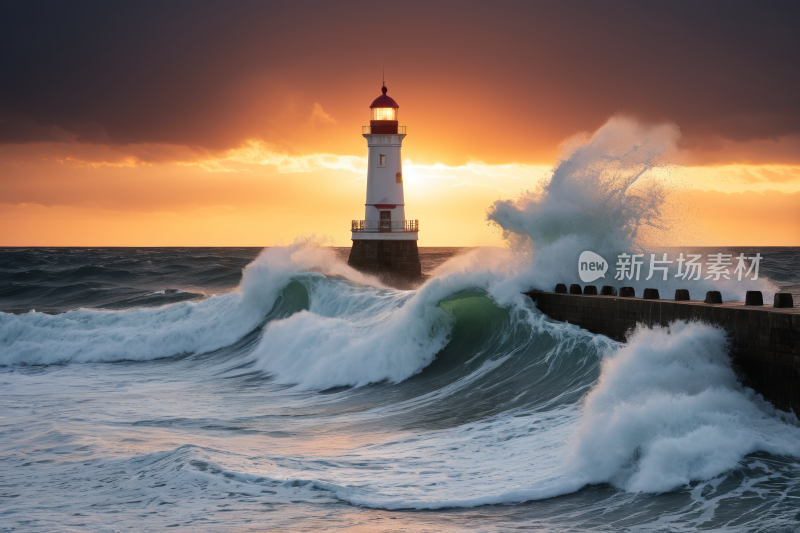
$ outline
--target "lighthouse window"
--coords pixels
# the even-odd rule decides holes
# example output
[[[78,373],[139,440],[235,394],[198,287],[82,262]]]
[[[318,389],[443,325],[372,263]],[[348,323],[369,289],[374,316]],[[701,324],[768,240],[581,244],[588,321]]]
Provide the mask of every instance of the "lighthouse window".
[[[386,155],[380,154],[379,155],[379,159],[378,166],[380,167],[384,167],[386,164]]]
[[[396,183],[403,183],[402,173],[401,172],[397,172],[396,175]]]
[[[386,120],[393,121],[397,120],[397,109],[393,108],[371,108],[371,120]]]

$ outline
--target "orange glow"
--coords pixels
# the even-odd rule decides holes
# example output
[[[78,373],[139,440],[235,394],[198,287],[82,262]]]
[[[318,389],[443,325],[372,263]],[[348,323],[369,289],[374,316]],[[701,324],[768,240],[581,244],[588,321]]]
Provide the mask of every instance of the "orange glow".
[[[773,8],[763,21],[751,10],[726,10],[731,24],[700,24],[695,17],[714,7],[682,9],[642,3],[635,9],[614,10],[590,1],[584,10],[561,2],[505,3],[425,4],[424,17],[411,5],[387,3],[297,7],[290,3],[260,2],[223,10],[195,9],[188,24],[184,8],[159,9],[157,15],[115,18],[122,32],[100,22],[105,11],[70,9],[86,38],[71,41],[69,62],[62,60],[63,34],[78,31],[31,8],[14,10],[17,48],[5,71],[0,127],[0,245],[265,245],[291,241],[297,233],[329,232],[337,245],[349,245],[349,221],[364,217],[366,146],[362,133],[368,107],[383,92],[403,108],[408,134],[402,146],[407,218],[420,220],[420,246],[502,244],[498,230],[485,223],[485,211],[495,200],[511,198],[545,180],[558,160],[564,140],[595,132],[614,114],[624,114],[646,123],[673,123],[681,131],[679,168],[663,171],[665,181],[675,179],[675,206],[693,206],[688,214],[665,207],[677,227],[702,227],[704,244],[752,242],[758,232],[771,242],[797,244],[797,218],[790,209],[800,189],[800,146],[791,17]],[[398,109],[374,108],[372,120],[398,120]],[[762,215],[735,220],[745,212],[743,197]]]
[[[235,149],[215,153],[170,145],[135,145],[114,147],[72,143],[45,143],[0,146],[0,173],[3,193],[0,197],[0,246],[263,246],[291,242],[298,234],[328,234],[336,246],[350,246],[350,220],[362,218],[365,193],[366,149],[363,145],[356,155],[321,153],[291,155],[261,141],[250,141]],[[800,245],[800,165],[728,165],[687,167],[673,171],[672,177],[689,185],[667,199],[666,215],[673,218],[673,234],[658,237],[663,243],[706,245]],[[514,198],[523,190],[535,188],[549,177],[553,165],[468,163],[460,165],[426,164],[417,160],[418,148],[414,143],[404,153],[407,218],[420,220],[420,246],[504,245],[499,230],[484,221],[486,208],[496,199]]]
[[[393,121],[398,120],[397,115],[398,117],[397,109],[393,108],[372,108],[371,120],[386,120]]]

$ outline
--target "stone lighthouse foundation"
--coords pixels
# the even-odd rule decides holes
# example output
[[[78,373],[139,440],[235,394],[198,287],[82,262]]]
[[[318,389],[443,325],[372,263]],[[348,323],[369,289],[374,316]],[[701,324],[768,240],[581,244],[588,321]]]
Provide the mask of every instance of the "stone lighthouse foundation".
[[[383,272],[394,273],[405,276],[416,277],[421,277],[421,269],[417,241],[367,240],[353,240],[353,244],[349,255],[348,264],[357,269],[369,272]]]

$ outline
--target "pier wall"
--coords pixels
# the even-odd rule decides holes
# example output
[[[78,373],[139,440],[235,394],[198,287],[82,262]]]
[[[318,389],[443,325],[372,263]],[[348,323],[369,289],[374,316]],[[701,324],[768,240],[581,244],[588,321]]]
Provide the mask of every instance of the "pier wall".
[[[543,313],[556,320],[568,322],[594,333],[602,334],[619,341],[624,341],[637,324],[667,326],[674,321],[697,321],[719,326],[727,330],[731,340],[731,355],[735,370],[744,385],[751,387],[780,409],[793,412],[800,418],[800,308],[775,308],[771,306],[746,306],[742,303],[707,304],[702,301],[649,300],[614,296],[571,294],[534,291],[526,293]]]

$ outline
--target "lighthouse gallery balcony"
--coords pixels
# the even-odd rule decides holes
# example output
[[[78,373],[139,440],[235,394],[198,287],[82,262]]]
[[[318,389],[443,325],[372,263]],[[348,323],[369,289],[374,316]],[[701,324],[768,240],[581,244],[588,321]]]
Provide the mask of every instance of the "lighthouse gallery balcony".
[[[353,220],[352,223],[351,231],[356,232],[419,232],[419,227],[418,220],[383,221],[375,220]]]
[[[391,124],[374,124],[369,126],[362,126],[362,134],[397,134],[406,135],[406,126],[402,126]]]

